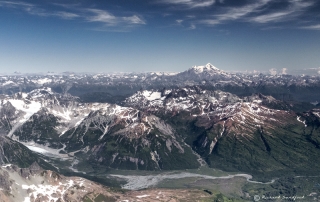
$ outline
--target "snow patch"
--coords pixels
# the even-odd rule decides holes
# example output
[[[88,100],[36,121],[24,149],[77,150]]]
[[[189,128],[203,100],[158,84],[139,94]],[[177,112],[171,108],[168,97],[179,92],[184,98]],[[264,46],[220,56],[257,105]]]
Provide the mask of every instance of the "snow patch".
[[[52,185],[44,185],[40,184],[36,185],[35,184],[29,185],[23,184],[21,187],[26,190],[28,190],[29,189],[33,191],[29,194],[29,197],[25,197],[24,200],[24,202],[30,201],[30,198],[33,197],[37,197],[38,195],[42,195],[47,197],[48,199],[48,201],[52,201],[57,202],[59,199],[59,197],[53,197],[54,194],[59,193],[63,196],[66,191],[67,190],[74,185],[74,181],[73,180],[69,180],[67,184],[58,183],[60,184],[56,186]]]
[[[9,102],[18,110],[20,110],[26,113],[22,120],[20,120],[20,122],[24,122],[30,118],[33,114],[39,111],[41,107],[41,103],[33,101],[32,101],[28,104],[26,103],[22,100],[9,99]]]
[[[14,82],[12,81],[7,81],[2,84],[4,86],[12,84],[14,84]]]
[[[144,198],[149,196],[151,195],[142,195],[138,196],[135,197],[139,198]]]
[[[30,146],[26,145],[27,148],[35,152],[44,154],[45,153],[50,153],[46,150],[38,147],[32,146]]]
[[[11,167],[13,165],[11,164],[6,164],[1,167],[4,168]]]
[[[32,82],[42,85],[46,83],[48,83],[52,82],[52,79],[46,78],[42,78],[44,79],[32,80]]]
[[[305,122],[307,121],[303,120],[305,121],[300,120],[300,116],[297,116],[297,121],[298,121],[304,124],[305,127],[307,127],[306,123]]]
[[[67,110],[58,111],[52,110],[51,113],[56,116],[60,117],[66,120],[71,120],[70,115],[71,117],[72,112],[71,114],[71,111]]]
[[[156,100],[161,98],[161,92],[157,92],[143,91],[143,95],[147,100],[151,101]]]

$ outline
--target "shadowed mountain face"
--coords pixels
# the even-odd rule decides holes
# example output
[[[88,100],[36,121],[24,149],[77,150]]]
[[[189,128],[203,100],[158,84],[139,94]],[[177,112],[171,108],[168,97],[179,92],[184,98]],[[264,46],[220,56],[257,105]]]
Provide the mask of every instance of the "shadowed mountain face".
[[[13,164],[23,168],[28,167],[35,162],[39,164],[43,167],[48,169],[57,170],[49,164],[47,163],[43,160],[35,153],[30,150],[22,144],[16,141],[14,141],[9,138],[5,136],[0,136],[0,165],[9,164]]]

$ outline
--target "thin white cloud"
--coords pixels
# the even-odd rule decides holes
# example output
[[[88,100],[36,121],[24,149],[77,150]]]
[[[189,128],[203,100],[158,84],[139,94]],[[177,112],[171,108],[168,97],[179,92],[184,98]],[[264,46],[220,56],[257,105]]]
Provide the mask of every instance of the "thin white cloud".
[[[189,29],[193,30],[197,28],[196,27],[194,24],[191,24],[189,28]]]
[[[258,16],[251,19],[251,21],[253,21],[259,23],[266,23],[274,21],[278,21],[282,19],[286,16],[292,13],[289,11],[285,11],[283,12],[279,12],[267,14]]]
[[[165,17],[172,16],[172,14],[170,13],[163,13],[162,16]]]
[[[28,14],[33,15],[44,17],[58,17],[62,19],[70,20],[81,17],[81,16],[75,13],[68,12],[62,11],[55,11],[51,12],[44,9],[40,8],[33,6],[35,7],[27,7],[24,9]]]
[[[216,19],[207,19],[203,20],[198,21],[202,24],[204,24],[212,26],[217,25],[222,23],[222,20]]]
[[[26,12],[32,15],[47,16],[46,12],[45,14],[43,9],[41,9],[37,8],[34,4],[27,3],[18,1],[17,2],[11,1],[0,1],[0,5],[1,7],[5,7],[9,8],[18,9]]]
[[[122,17],[123,20],[128,23],[135,24],[146,24],[146,22],[136,15],[132,15],[134,16],[126,17]]]
[[[181,19],[179,19],[175,21],[179,24],[180,24],[184,21]]]
[[[67,12],[63,11],[59,11],[53,14],[54,15],[58,17],[65,19],[72,19],[80,17],[78,14]]]
[[[257,3],[247,5],[239,8],[231,8],[227,9],[224,13],[216,15],[211,16],[210,19],[201,20],[200,23],[206,24],[209,25],[215,25],[220,24],[226,21],[237,20],[242,18],[249,14],[254,12],[259,9],[260,9],[267,4],[273,0],[260,0],[256,2]]]
[[[44,17],[53,16],[59,17],[65,19],[72,19],[80,16],[74,13],[62,11],[55,11],[51,12],[44,9],[40,8],[34,4],[27,3],[23,2],[3,1],[0,1],[0,6],[5,7],[13,8],[22,10],[26,12],[31,15],[35,15]]]
[[[98,9],[89,9],[85,10],[87,11],[93,14],[94,15],[91,15],[85,16],[86,20],[90,22],[100,22],[110,24],[115,24],[117,20],[117,18],[113,15],[106,11]]]
[[[132,27],[134,25],[141,25],[146,24],[145,20],[135,14],[130,16],[117,16],[107,11],[99,9],[83,9],[77,4],[72,7],[66,4],[52,4],[60,7],[69,10],[73,12],[57,10],[50,11],[42,8],[34,4],[27,3],[23,2],[7,1],[0,1],[0,7],[6,7],[10,8],[19,9],[29,14],[44,17],[58,17],[62,19],[71,20],[77,18],[81,19],[87,22],[96,22],[101,23],[104,25],[117,27],[116,26]]]
[[[320,30],[320,24],[315,24],[317,25],[313,25],[301,27],[303,29],[317,30]]]
[[[14,2],[15,1],[0,1],[0,6],[15,7],[33,7],[34,5],[32,4],[18,1]]]
[[[197,17],[194,15],[187,15],[186,17],[190,19],[193,19]]]
[[[185,6],[187,8],[191,9],[191,8],[208,7],[214,4],[215,2],[215,0],[162,0],[158,2],[160,3],[169,4],[173,4]]]
[[[271,0],[259,0],[254,3],[250,4],[240,7],[235,7],[227,9],[221,14],[213,15],[206,19],[198,21],[201,23],[213,26],[215,25],[224,23],[228,21],[232,21],[239,20],[262,24],[263,23],[267,23],[283,21],[291,20],[300,15],[308,8],[314,4],[314,1],[296,0],[286,0],[290,4],[287,8],[273,12],[267,14],[267,5],[274,2]]]
[[[304,0],[293,0],[291,1],[290,2],[290,6],[286,9],[285,10],[271,13],[257,16],[250,19],[251,21],[259,23],[266,23],[273,22],[286,21],[291,19],[297,16],[307,8],[313,5],[314,3],[312,2],[308,2]]]
[[[68,3],[69,4],[65,3],[50,3],[53,5],[69,9],[73,9],[77,7],[79,7],[82,5],[79,3],[72,3],[74,4]]]
[[[138,16],[137,15],[120,17],[114,15],[104,10],[96,9],[86,9],[86,12],[90,14],[86,14],[83,16],[87,21],[92,22],[98,22],[103,23],[110,26],[113,26],[121,24],[146,24],[146,22]]]

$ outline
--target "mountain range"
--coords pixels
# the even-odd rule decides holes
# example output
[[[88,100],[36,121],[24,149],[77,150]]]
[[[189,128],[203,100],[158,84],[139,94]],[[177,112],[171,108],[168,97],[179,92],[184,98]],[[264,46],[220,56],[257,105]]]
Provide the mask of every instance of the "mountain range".
[[[243,172],[252,174],[256,179],[268,179],[285,175],[317,174],[320,168],[318,157],[320,153],[320,108],[316,100],[320,100],[320,78],[313,76],[231,74],[208,64],[204,66],[195,66],[183,72],[174,74],[160,73],[135,73],[80,75],[76,74],[62,75],[13,75],[0,77],[0,144],[0,165],[14,164],[1,169],[18,170],[36,167],[37,175],[42,172],[46,176],[54,172],[56,176],[73,174],[85,177],[106,173],[111,169],[130,170],[148,170],[152,171],[194,169],[204,165],[230,172]],[[61,176],[61,183],[70,190],[71,186],[81,187],[81,181],[70,180]],[[52,179],[45,177],[45,186],[54,186]],[[40,196],[57,199],[65,194],[64,189],[60,189],[61,196]],[[0,188],[13,193],[7,182]],[[81,199],[87,195],[77,194]],[[9,172],[9,177],[18,175]],[[38,171],[46,168],[51,171]]]

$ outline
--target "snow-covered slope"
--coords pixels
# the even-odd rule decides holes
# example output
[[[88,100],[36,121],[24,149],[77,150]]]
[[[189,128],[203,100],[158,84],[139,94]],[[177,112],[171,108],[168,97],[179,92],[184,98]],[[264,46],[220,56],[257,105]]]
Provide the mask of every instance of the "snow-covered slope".
[[[158,109],[166,111],[176,111],[178,112],[182,110],[191,112],[194,115],[200,115],[208,111],[216,110],[220,106],[228,104],[232,104],[241,101],[241,99],[233,94],[221,91],[211,91],[203,90],[197,87],[185,87],[187,88],[174,89],[170,89],[159,91],[140,91],[133,95],[128,98],[124,101],[125,105],[132,106],[153,111]]]

